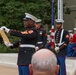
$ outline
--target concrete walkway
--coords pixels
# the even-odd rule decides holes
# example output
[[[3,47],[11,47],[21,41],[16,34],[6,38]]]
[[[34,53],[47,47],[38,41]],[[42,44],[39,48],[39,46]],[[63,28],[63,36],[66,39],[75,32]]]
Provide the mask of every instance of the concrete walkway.
[[[18,75],[17,64],[17,55],[18,57],[17,53],[0,53],[0,75]]]
[[[0,53],[0,75],[18,75],[17,66],[17,58],[18,54],[16,53],[2,53],[4,54]],[[66,58],[66,67],[67,75],[74,75],[72,74],[76,69],[76,57],[72,58],[74,57],[70,57]]]
[[[18,72],[17,67],[6,66],[0,65],[0,75],[18,75]]]

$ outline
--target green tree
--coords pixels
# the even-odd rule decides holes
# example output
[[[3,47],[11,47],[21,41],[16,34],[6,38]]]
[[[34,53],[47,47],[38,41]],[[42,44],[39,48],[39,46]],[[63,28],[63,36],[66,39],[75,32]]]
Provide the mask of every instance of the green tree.
[[[3,26],[5,26],[11,29],[22,30],[24,29],[23,24],[23,19],[25,16],[25,12],[29,13],[37,17],[38,18],[42,19],[44,25],[45,24],[47,23],[49,25],[50,24],[51,26],[51,16],[52,4],[52,0],[0,0],[0,27]],[[8,50],[10,49],[6,47],[4,47],[4,45],[0,45],[1,46],[0,49],[0,51],[1,49],[3,53],[4,52],[8,51],[6,52],[12,52]],[[55,15],[57,15],[57,0],[55,0],[55,5],[54,3],[55,9]],[[9,37],[12,42],[13,37]],[[13,42],[15,39],[15,41],[19,39],[14,38]],[[2,48],[3,49],[5,50],[3,51]]]
[[[25,14],[24,13],[26,12],[36,16],[37,18],[41,18],[43,21],[43,23],[46,23],[47,21],[51,22],[51,1],[49,0],[37,0],[39,1],[33,0],[8,0],[4,1],[6,0],[1,0],[0,7],[0,26],[3,26],[4,25],[10,28],[17,29],[23,30],[21,29],[23,29],[23,25],[21,24],[23,24],[22,20]]]

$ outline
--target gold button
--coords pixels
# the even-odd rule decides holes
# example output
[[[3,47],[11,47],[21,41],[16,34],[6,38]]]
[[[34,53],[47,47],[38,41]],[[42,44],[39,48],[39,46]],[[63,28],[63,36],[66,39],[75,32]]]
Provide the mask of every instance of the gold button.
[[[26,52],[25,50],[24,52]]]

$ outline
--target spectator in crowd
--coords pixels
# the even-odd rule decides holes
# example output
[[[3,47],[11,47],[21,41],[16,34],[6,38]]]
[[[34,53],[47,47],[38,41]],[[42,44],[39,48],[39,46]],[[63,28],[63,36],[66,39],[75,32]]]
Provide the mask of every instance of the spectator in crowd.
[[[70,33],[70,42],[68,46],[67,47],[67,57],[76,57],[76,28],[72,29],[74,30],[74,34],[71,33],[71,31],[67,31]]]
[[[72,42],[73,32],[72,30],[68,30],[70,38],[69,36],[69,44],[73,43]]]
[[[47,49],[41,49],[33,54],[30,66],[29,66],[31,74],[36,75],[57,75],[59,69],[59,65],[57,65],[57,60],[55,54],[51,51]]]
[[[51,31],[50,29],[48,36],[47,34],[47,39],[46,48],[50,50],[51,50],[51,43],[52,45],[50,34],[51,36]]]
[[[72,42],[75,43],[76,43],[76,28],[74,28],[74,33],[72,38]]]

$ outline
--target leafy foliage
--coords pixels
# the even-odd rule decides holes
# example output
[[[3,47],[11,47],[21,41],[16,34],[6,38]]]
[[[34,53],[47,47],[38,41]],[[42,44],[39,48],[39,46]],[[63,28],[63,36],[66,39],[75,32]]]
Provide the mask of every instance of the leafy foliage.
[[[45,24],[47,23],[48,25],[51,24],[51,12],[52,6],[51,8],[52,4],[52,0],[0,0],[0,27],[3,26],[5,26],[11,29],[22,30],[24,29],[23,24],[23,19],[25,16],[24,12],[25,13],[26,12],[31,14],[37,17],[38,18],[42,19],[44,25]],[[4,46],[2,43],[0,46],[0,51],[3,52],[10,52],[10,48],[4,47]],[[55,15],[57,15],[57,2],[56,1],[58,0],[55,0]],[[15,37],[14,40],[12,40],[12,37],[9,37],[11,41],[16,41],[15,40]]]
[[[6,47],[4,44],[3,40],[2,39],[0,35],[0,53],[17,53],[18,52],[18,48],[15,48],[11,49],[10,47]],[[18,41],[20,39],[17,37],[11,36],[6,34],[11,42],[12,43]]]
[[[53,3],[49,0],[37,0],[39,1],[35,0],[0,0],[1,1],[0,4],[0,26],[3,26],[4,25],[10,28],[16,29],[23,30],[23,21],[22,23],[23,17],[26,15],[23,13],[27,12],[37,17],[37,18],[41,18],[43,21],[43,23],[46,23],[48,20],[50,23],[51,19],[51,3]]]

